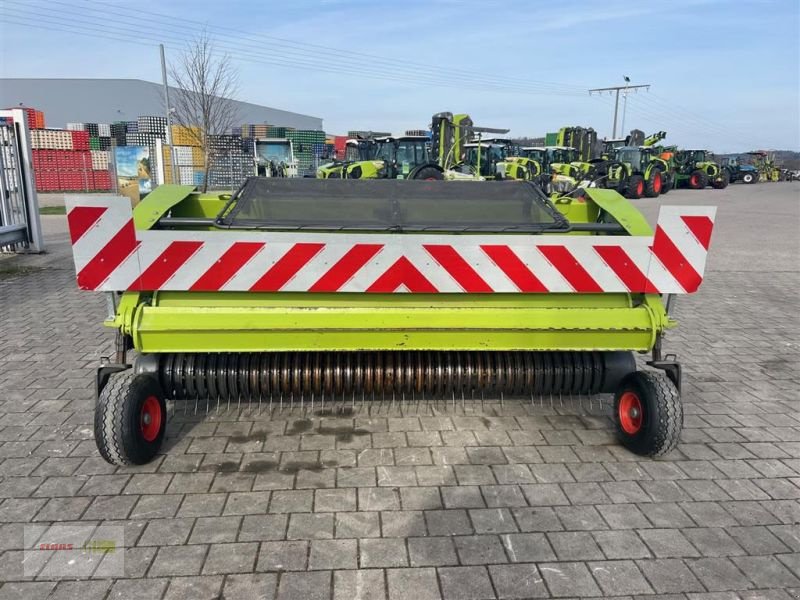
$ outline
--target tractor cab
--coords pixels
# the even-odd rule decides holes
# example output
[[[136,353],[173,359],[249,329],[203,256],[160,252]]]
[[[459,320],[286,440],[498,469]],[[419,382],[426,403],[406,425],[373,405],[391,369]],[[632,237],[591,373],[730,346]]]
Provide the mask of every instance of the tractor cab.
[[[354,162],[345,168],[345,177],[353,179],[381,179],[385,178],[396,179],[442,179],[442,171],[440,167],[431,161],[429,147],[429,139],[425,136],[387,136],[373,139],[374,148],[366,149],[368,158]]]
[[[706,162],[707,158],[707,150],[681,150],[676,157],[677,162],[680,164],[690,164],[695,165],[698,163]]]
[[[647,147],[636,147],[624,146],[616,149],[612,155],[612,160],[628,165],[634,172],[643,172],[649,162],[659,155],[654,149]]]
[[[255,175],[269,177],[298,177],[298,165],[293,154],[293,145],[290,140],[282,138],[268,138],[254,140]]]
[[[505,140],[481,140],[469,142],[464,145],[465,149],[464,163],[472,172],[484,178],[495,179],[504,179],[506,159],[509,155],[509,143]]]

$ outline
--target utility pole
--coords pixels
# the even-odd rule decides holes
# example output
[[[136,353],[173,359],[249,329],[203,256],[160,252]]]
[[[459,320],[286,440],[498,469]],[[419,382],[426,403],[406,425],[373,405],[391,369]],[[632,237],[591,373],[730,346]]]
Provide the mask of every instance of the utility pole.
[[[615,94],[615,101],[612,138],[613,139],[617,137],[617,127],[618,117],[619,99],[620,91],[624,91],[624,95],[625,109],[626,107],[628,91],[636,91],[642,88],[649,90],[650,84],[634,85],[629,85],[630,80],[626,75],[624,78],[626,82],[624,86],[616,86],[601,88],[590,89],[589,91],[590,95],[594,93],[604,93]],[[623,114],[623,127],[624,125],[624,112]]]
[[[173,150],[171,130],[172,111],[170,102],[164,45],[159,43],[160,52],[162,79],[164,90],[166,114],[166,144],[168,145],[170,154],[170,169],[173,183],[179,183],[177,176],[177,167],[175,163],[175,154]],[[163,161],[163,150],[162,156],[158,157],[158,161]]]

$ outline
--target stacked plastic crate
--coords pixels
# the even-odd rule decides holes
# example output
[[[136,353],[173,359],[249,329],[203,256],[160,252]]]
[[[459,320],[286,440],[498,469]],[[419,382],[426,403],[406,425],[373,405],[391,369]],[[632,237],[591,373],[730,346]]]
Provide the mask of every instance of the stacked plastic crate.
[[[174,125],[171,130],[171,137],[173,145],[179,183],[183,185],[202,185],[204,176],[204,154],[201,147],[201,131],[199,127],[190,127]]]
[[[38,191],[81,191],[108,190],[111,186],[111,179],[108,172],[108,151],[97,151],[96,155],[90,151],[89,132],[81,130],[40,129],[31,131],[32,154],[36,183]]]
[[[349,130],[348,133],[348,138],[354,139],[357,138],[369,138],[386,137],[391,135],[391,133],[385,132],[378,132],[363,130]]]
[[[109,131],[113,146],[122,146],[126,145],[126,141],[125,137],[127,130],[127,122],[117,122],[110,125]]]
[[[325,140],[325,135],[324,131],[318,130],[288,130],[285,137],[291,141],[293,146],[293,151],[298,164],[298,174],[302,176],[307,173],[313,172],[321,159],[324,150]]]
[[[34,108],[28,107],[19,106],[15,107],[8,107],[7,110],[18,109],[24,111],[29,129],[41,129],[45,128],[45,124],[44,113]]]
[[[346,142],[348,138],[347,136],[334,136],[333,139],[334,150],[335,154],[335,158],[339,160],[344,160],[346,153]]]
[[[209,137],[209,145],[212,156],[211,161],[211,169],[209,173],[209,187],[213,189],[230,189],[238,187],[246,177],[253,174],[252,139],[231,135],[217,135]]]

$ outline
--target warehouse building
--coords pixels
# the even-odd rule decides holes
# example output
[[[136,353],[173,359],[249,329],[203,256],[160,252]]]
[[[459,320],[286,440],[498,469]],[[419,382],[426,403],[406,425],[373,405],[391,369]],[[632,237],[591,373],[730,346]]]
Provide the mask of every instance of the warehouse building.
[[[164,115],[163,85],[136,79],[59,79],[5,78],[0,80],[0,107],[31,106],[46,113],[47,127],[64,128],[68,122],[101,122],[108,123],[134,120],[140,115]],[[265,123],[278,126],[309,130],[323,130],[323,124],[321,118],[239,101],[235,101],[238,123]]]

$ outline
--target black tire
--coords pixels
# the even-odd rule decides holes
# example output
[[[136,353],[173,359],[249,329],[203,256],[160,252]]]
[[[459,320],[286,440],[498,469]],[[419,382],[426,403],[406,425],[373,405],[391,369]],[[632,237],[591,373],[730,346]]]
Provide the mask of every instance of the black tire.
[[[697,169],[691,173],[688,180],[688,184],[691,189],[704,189],[708,184],[708,177],[704,170]]]
[[[643,178],[638,175],[633,175],[628,180],[625,196],[630,199],[641,199],[645,192],[645,183]]]
[[[415,174],[414,179],[421,180],[443,180],[444,176],[442,172],[437,169],[433,167],[427,166],[422,168]]]
[[[117,465],[144,464],[152,460],[160,449],[164,438],[166,427],[166,403],[160,385],[154,376],[147,374],[136,375],[132,370],[112,374],[98,399],[95,410],[94,429],[96,444],[101,455],[107,462]]]
[[[615,396],[614,409],[614,418],[620,443],[636,454],[644,456],[661,456],[673,450],[678,443],[683,423],[683,408],[677,388],[664,373],[651,371],[637,371],[627,375],[622,381]],[[635,410],[639,411],[637,420]]]
[[[725,172],[723,172],[720,178],[715,180],[711,182],[711,186],[715,189],[724,189],[728,186],[729,182],[729,175]]]
[[[662,183],[661,195],[665,195],[674,188],[674,176],[671,174],[662,175],[663,180]]]
[[[662,193],[663,183],[660,170],[655,168],[651,170],[650,176],[647,180],[645,186],[645,197],[652,198],[658,197]]]
[[[746,184],[751,184],[756,183],[757,179],[757,177],[752,173],[746,173],[741,176],[741,181]]]

